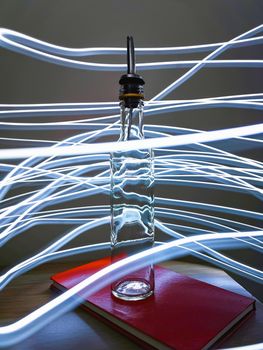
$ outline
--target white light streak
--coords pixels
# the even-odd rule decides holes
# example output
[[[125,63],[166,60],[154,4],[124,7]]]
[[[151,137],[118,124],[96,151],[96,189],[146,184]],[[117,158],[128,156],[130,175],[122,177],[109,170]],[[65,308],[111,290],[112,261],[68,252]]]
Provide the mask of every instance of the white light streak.
[[[139,141],[119,142],[100,142],[100,138],[118,134],[119,128],[118,113],[118,102],[103,102],[24,104],[0,104],[0,125],[3,130],[19,131],[28,130],[82,129],[86,131],[61,141],[34,138],[0,137],[2,142],[50,143],[51,147],[8,148],[0,150],[0,159],[6,160],[0,164],[0,171],[5,175],[0,183],[2,200],[0,209],[1,227],[0,237],[2,245],[19,234],[23,234],[28,228],[39,225],[76,224],[74,228],[38,253],[15,265],[0,277],[1,288],[21,274],[45,262],[108,247],[109,242],[63,250],[59,249],[84,232],[91,234],[94,227],[109,224],[109,206],[92,206],[45,210],[47,206],[69,202],[73,199],[92,196],[100,193],[109,194],[108,151],[156,148],[155,167],[156,181],[159,186],[163,184],[204,187],[222,190],[239,191],[244,195],[262,199],[263,163],[234,154],[207,143],[225,140],[234,140],[243,143],[251,143],[253,147],[262,145],[263,123],[219,130],[205,131],[161,125],[147,125],[146,130],[147,139]],[[236,272],[259,283],[263,281],[262,271],[232,259],[218,251],[227,245],[234,249],[241,245],[262,252],[262,228],[257,226],[263,215],[259,212],[202,202],[156,197],[156,226],[165,233],[177,239],[165,244],[158,242],[158,246],[123,260],[95,274],[70,290],[21,319],[8,326],[0,327],[0,347],[15,344],[82,301],[70,298],[88,286],[89,294],[110,282],[110,272],[114,271],[115,277],[146,263],[150,255],[157,261],[187,254],[192,254],[216,265]],[[192,110],[212,108],[233,108],[263,110],[263,93],[233,95],[184,100],[161,100],[189,79],[201,69],[208,67],[212,69],[229,67],[259,69],[263,64],[263,59],[229,60],[216,59],[218,55],[231,48],[246,47],[263,43],[263,36],[252,37],[263,31],[263,24],[253,29],[226,42],[190,46],[159,48],[137,48],[138,55],[175,54],[205,52],[210,53],[202,59],[138,63],[137,67],[142,70],[153,69],[170,69],[191,68],[187,72],[151,99],[145,104],[145,115],[150,116]],[[126,48],[87,48],[75,49],[54,45],[5,28],[0,28],[0,46],[7,49],[44,61],[77,69],[115,71],[124,70],[125,64],[104,64],[75,60],[70,57],[84,57],[98,55],[125,55]],[[91,114],[90,118],[61,121],[56,119],[66,116],[85,116]],[[57,118],[49,122],[28,122],[23,120],[27,118]],[[9,191],[22,185],[24,192],[10,196]],[[241,348],[236,349],[252,350],[261,349],[261,343]],[[242,222],[243,218],[257,220],[256,225]],[[8,164],[13,159],[26,159],[17,165]],[[224,218],[224,214],[234,215],[236,219]],[[202,211],[213,211],[215,215],[206,215]],[[191,237],[185,237],[181,232],[191,232]],[[165,217],[174,223],[164,223]],[[179,210],[180,206],[187,210]]]

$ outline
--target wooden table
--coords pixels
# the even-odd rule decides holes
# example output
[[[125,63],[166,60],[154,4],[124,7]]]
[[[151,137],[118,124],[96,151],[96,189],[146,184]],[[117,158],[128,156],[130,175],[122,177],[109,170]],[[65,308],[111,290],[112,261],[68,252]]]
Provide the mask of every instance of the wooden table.
[[[76,309],[60,317],[43,328],[32,336],[17,345],[7,348],[11,350],[68,350],[75,349],[79,350],[86,349],[96,350],[111,349],[118,350],[120,349],[131,350],[142,349],[140,347],[124,336],[90,315],[86,312],[80,309]],[[78,265],[71,262],[70,264],[62,264],[60,263],[44,265],[18,278],[3,290],[0,294],[0,314],[1,326],[9,324],[29,313],[50,300],[57,295],[49,289],[51,283],[49,277],[53,274]],[[172,269],[175,271],[209,283],[244,295],[251,296],[248,292],[223,271],[217,268],[191,263],[170,261],[162,264],[164,266]],[[256,305],[257,309],[246,322],[239,327],[231,336],[226,338],[219,346],[225,348],[263,342],[263,305],[257,301]]]

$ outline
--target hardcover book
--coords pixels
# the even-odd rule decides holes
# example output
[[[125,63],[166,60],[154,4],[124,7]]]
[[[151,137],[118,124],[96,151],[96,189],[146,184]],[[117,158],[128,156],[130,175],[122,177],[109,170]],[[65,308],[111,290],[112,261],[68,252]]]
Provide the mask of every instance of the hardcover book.
[[[82,307],[139,343],[144,347],[150,349],[160,349],[193,350],[208,349],[242,320],[256,307],[253,299],[228,291],[175,272],[166,268],[155,266],[155,288],[154,295],[145,300],[137,301],[126,301],[120,300],[111,295],[111,289],[109,285],[84,299]],[[61,291],[69,289],[110,263],[110,258],[106,258],[51,276],[53,283],[52,287]]]

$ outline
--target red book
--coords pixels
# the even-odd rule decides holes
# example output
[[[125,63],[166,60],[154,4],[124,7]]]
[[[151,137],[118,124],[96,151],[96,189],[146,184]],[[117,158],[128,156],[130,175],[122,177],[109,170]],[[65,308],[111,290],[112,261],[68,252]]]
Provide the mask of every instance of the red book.
[[[155,290],[154,295],[145,300],[133,302],[122,301],[112,296],[110,286],[104,288],[83,300],[83,305],[88,311],[102,319],[130,337],[138,341],[147,348],[186,350],[193,350],[208,349],[220,338],[254,309],[255,303],[253,299],[231,292],[177,273],[173,271],[159,266],[155,266]],[[100,269],[108,265],[110,261],[108,257],[52,276],[53,287],[63,291],[72,287]]]

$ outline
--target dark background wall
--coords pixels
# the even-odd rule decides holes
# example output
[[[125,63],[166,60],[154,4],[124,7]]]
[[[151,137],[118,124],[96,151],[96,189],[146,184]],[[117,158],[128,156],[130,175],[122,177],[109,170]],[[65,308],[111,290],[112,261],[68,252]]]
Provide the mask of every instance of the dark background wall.
[[[0,26],[15,30],[49,42],[68,47],[88,47],[111,46],[124,47],[127,34],[133,35],[137,47],[181,46],[226,41],[262,23],[263,17],[263,0],[156,0],[111,1],[93,0],[41,0],[37,1],[27,0],[0,0]],[[106,101],[113,101],[117,100],[119,72],[102,72],[82,71],[53,65],[0,49],[0,103],[28,103]],[[262,71],[257,69],[233,68],[208,69],[202,70],[168,97],[181,99],[262,92]],[[180,112],[147,119],[147,123],[156,123],[207,130],[257,123],[262,120],[262,114],[256,110],[220,109]],[[57,226],[35,227],[10,242],[0,250],[0,265],[11,265],[43,247],[49,242],[69,230],[68,226]],[[157,195],[190,200],[201,200],[211,203],[261,211],[262,205],[257,198],[227,192],[181,187],[157,188]],[[146,97],[150,98],[181,75],[185,70],[171,70],[149,71],[142,73],[146,81]],[[232,50],[223,54],[220,58],[262,59],[262,46],[253,46]],[[46,138],[60,140],[74,133],[56,130],[45,133],[21,131],[14,136],[14,132],[2,132],[1,136]],[[83,236],[74,241],[73,245],[109,240],[109,227],[94,230],[94,235]],[[250,251],[232,252],[233,256],[260,268],[260,256]],[[238,154],[260,160],[260,153],[258,149],[242,149],[238,152],[233,148]],[[97,57],[96,62],[125,62],[125,57]],[[174,55],[166,60],[192,59],[204,56],[200,55]],[[146,60],[156,61],[165,58],[148,56]],[[244,281],[250,289],[256,288],[253,283]]]

